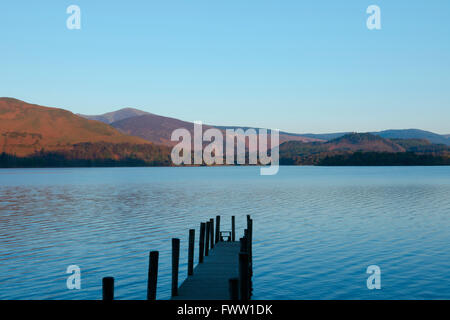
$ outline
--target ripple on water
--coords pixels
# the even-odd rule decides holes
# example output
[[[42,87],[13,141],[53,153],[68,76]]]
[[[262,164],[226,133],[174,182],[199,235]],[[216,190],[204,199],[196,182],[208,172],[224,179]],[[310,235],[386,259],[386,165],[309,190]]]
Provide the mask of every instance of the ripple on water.
[[[229,229],[231,215],[237,215],[237,229],[242,232],[246,215],[251,214],[254,220],[254,299],[450,299],[450,280],[447,276],[450,262],[450,196],[450,168],[339,168],[281,167],[279,175],[272,177],[259,176],[258,168],[243,167],[229,168],[129,168],[0,170],[0,299],[99,299],[101,295],[101,277],[113,275],[116,279],[116,296],[120,299],[145,299],[149,250],[160,250],[158,299],[168,299],[170,294],[170,237],[181,237],[180,282],[186,275],[186,244],[189,227],[198,230],[199,223],[217,215],[222,215],[222,229]],[[366,267],[372,264],[380,265],[382,272],[382,290],[367,290],[366,285]],[[72,264],[80,265],[82,272],[82,290],[66,289],[66,267]]]

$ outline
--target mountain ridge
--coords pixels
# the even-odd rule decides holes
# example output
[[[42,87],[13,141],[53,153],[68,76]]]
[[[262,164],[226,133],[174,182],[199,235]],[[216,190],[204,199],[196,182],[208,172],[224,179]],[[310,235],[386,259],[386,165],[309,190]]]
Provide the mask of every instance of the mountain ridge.
[[[105,114],[96,116],[90,116],[80,115],[93,119],[107,115],[116,113],[126,109],[131,109],[143,114],[137,115],[130,113],[126,116],[122,116],[120,120],[109,122],[110,125],[127,134],[141,137],[153,143],[161,143],[169,145],[174,145],[170,140],[170,134],[165,131],[170,127],[172,131],[180,127],[192,127],[194,123],[175,118],[158,115],[137,109],[129,108],[125,108]],[[450,145],[450,135],[440,135],[429,131],[418,129],[387,129],[389,130],[373,131],[369,133],[390,139],[426,139],[433,143]],[[329,141],[343,136],[352,132],[321,133],[317,134],[307,133],[295,133],[284,131],[280,131],[280,144],[287,141],[301,141],[305,142],[322,141]],[[204,128],[216,128],[224,132],[227,129],[254,129],[258,132],[259,128],[248,126],[225,126],[208,124],[210,125],[204,125]],[[128,120],[132,118],[141,116],[146,114],[148,117],[142,118],[133,125],[134,120]],[[159,121],[165,125],[158,130]],[[174,122],[174,125],[169,125],[170,121]],[[143,119],[147,121],[147,126],[144,122]],[[175,127],[179,124],[181,126]]]
[[[123,134],[107,124],[97,121],[89,120],[76,115],[69,111],[63,109],[38,105],[29,103],[13,98],[0,98],[0,152],[22,156],[28,155],[43,149],[48,150],[66,150],[72,148],[73,144],[88,142],[95,143],[99,142],[116,143],[149,144],[149,142],[141,138]]]
[[[170,159],[171,147],[178,141],[170,141],[170,136],[175,129],[184,128],[193,133],[193,123],[177,119],[146,113],[135,116],[137,109],[120,109],[119,112],[108,113],[110,119],[125,118],[110,124],[95,120],[91,120],[63,109],[37,105],[11,98],[0,98],[0,161],[2,166],[123,166],[172,165]],[[444,165],[450,163],[450,148],[448,144],[435,144],[424,138],[410,138],[415,136],[447,139],[446,136],[418,129],[386,130],[374,133],[346,133],[326,134],[329,140],[306,138],[300,135],[284,132],[280,132],[280,164],[293,164],[297,165],[314,164],[344,165],[349,164],[364,165],[365,161],[371,165],[386,164],[400,165],[404,163],[408,165]],[[252,127],[230,127],[203,125],[203,129],[216,128],[225,134],[227,128],[248,130]],[[254,151],[248,148],[247,153]],[[382,135],[390,136],[385,139]]]
[[[111,112],[106,113],[99,115],[92,115],[76,114],[87,119],[92,120],[100,121],[108,124],[129,118],[143,115],[147,114],[151,114],[149,113],[138,109],[132,108],[126,107],[128,108],[122,108],[118,110]]]

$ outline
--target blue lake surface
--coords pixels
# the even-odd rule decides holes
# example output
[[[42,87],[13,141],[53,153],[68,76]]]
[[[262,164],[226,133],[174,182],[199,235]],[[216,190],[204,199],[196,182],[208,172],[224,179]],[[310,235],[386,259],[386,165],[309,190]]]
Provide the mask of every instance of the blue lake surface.
[[[101,299],[101,279],[105,276],[116,277],[116,299],[145,299],[149,250],[160,250],[158,299],[168,299],[170,295],[171,265],[170,238],[181,238],[180,283],[186,278],[188,228],[195,228],[197,237],[200,222],[221,214],[223,230],[230,230],[231,215],[235,215],[238,235],[242,234],[247,214],[252,215],[254,222],[254,299],[450,299],[450,167],[282,167],[276,176],[260,176],[258,167],[202,167],[198,168],[91,168],[47,169],[0,169],[0,299]],[[69,290],[66,286],[68,265],[78,265],[81,269],[81,290]],[[378,265],[381,269],[381,290],[369,290],[366,285],[368,265]]]

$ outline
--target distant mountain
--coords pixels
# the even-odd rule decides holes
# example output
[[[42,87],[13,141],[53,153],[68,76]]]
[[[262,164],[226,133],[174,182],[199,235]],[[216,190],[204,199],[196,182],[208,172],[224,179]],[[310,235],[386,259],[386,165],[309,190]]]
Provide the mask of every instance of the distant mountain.
[[[174,145],[175,143],[170,141],[171,132],[178,128],[185,127],[186,129],[193,128],[193,123],[173,118],[157,115],[140,110],[131,108],[125,108],[117,111],[108,113],[101,115],[80,115],[86,118],[107,123],[127,134],[140,137],[154,143],[159,143],[167,145]],[[368,132],[373,135],[377,135],[383,138],[392,139],[425,139],[434,144],[443,144],[450,145],[450,135],[440,135],[432,132],[416,129],[401,129],[397,130],[388,130],[373,132]],[[351,132],[346,132],[315,134],[308,133],[302,134],[280,131],[280,144],[289,141],[313,142],[316,141],[328,141],[339,138]],[[228,126],[204,125],[204,131],[208,128],[217,128],[225,132],[226,129],[254,129],[258,132],[259,128],[238,126]]]
[[[328,151],[345,151],[358,152],[356,151],[365,152],[404,152],[405,148],[394,142],[390,140],[382,138],[382,137],[368,133],[351,133],[324,143],[324,145]]]
[[[448,140],[447,144],[450,144],[450,134],[446,135],[443,136],[447,139],[447,142]]]
[[[305,135],[280,131],[279,134],[279,140],[280,144],[286,141],[296,141],[307,142],[320,141],[324,141],[325,139],[314,138],[310,137],[306,137]],[[213,126],[222,130],[230,129],[234,130],[239,129],[241,129],[245,131],[249,129],[254,129],[258,134],[260,129],[258,128],[253,127],[231,126]]]
[[[374,132],[370,132],[371,134],[380,136],[381,137],[389,139],[425,139],[435,144],[443,144],[450,145],[450,140],[449,136],[444,135],[440,135],[432,132],[416,129],[401,129],[397,130],[387,130]],[[343,132],[339,133],[317,134],[300,134],[301,136],[319,139],[328,140],[332,140],[343,136],[349,133],[347,132]]]
[[[314,142],[306,143],[298,141],[289,141],[285,142],[280,145],[280,157],[301,157],[305,156],[310,159],[334,153],[361,152],[404,152],[405,148],[398,144],[390,140],[374,135],[367,133],[349,133],[338,138],[324,142]]]
[[[140,116],[127,118],[122,120],[111,123],[111,125],[124,133],[142,138],[154,143],[169,145],[173,145],[178,142],[171,142],[171,135],[173,131],[179,128],[184,128],[190,131],[192,136],[194,125],[192,122],[183,121],[178,119],[161,116],[153,114],[147,114]],[[301,141],[305,142],[322,141],[322,140],[312,138],[304,137],[300,135],[283,132],[280,132],[280,143],[287,141]],[[226,129],[241,129],[245,130],[250,129],[254,129],[258,133],[259,129],[249,127],[225,126],[203,125],[203,131],[204,131],[210,128],[216,128],[221,130],[225,136]]]
[[[148,114],[150,113],[144,111],[132,108],[124,108],[113,112],[107,113],[100,115],[89,115],[77,114],[87,119],[100,121],[108,124],[125,119]]]
[[[12,98],[0,98],[0,166],[12,167],[19,166],[68,166],[171,165],[170,157],[171,147],[179,142],[171,141],[173,131],[180,128],[185,128],[193,135],[194,123],[162,116],[135,109],[127,108],[98,116],[79,116],[65,110],[31,104]],[[299,134],[280,131],[280,164],[335,164],[344,165],[349,164],[362,165],[366,162],[375,165],[380,164],[447,164],[450,160],[450,135],[439,135],[431,132],[415,129],[406,130],[387,130],[378,132],[366,133]],[[219,129],[225,135],[227,129],[255,129],[256,134],[259,129],[247,127],[203,125],[203,131],[212,128]],[[247,154],[255,151],[245,142]]]
[[[350,133],[351,132],[340,132],[338,133],[333,133],[317,134],[313,134],[309,133],[305,134],[300,134],[301,136],[314,139],[323,140],[327,141],[335,139],[343,136]]]
[[[432,132],[416,129],[405,129],[401,130],[386,130],[378,132],[372,132],[372,133],[388,139],[425,139],[435,144],[445,144],[450,145],[450,140],[445,137],[445,136],[437,134]]]
[[[376,152],[397,153],[407,151],[404,147],[390,140],[368,133],[350,133],[326,142],[315,142],[305,143],[297,141],[288,141],[280,145],[280,163],[287,165],[312,165],[320,163],[324,158],[341,154],[349,154],[357,152]]]
[[[81,143],[96,143],[100,142],[115,143],[144,144],[148,144],[148,142],[140,138],[123,134],[110,126],[101,122],[88,120],[63,109],[53,108],[31,104],[12,98],[0,98],[0,153],[3,152],[20,156],[28,155],[43,149],[48,151],[55,150],[65,150],[72,149],[74,144]]]
[[[172,132],[180,128],[185,128],[191,133],[192,138],[193,136],[194,123],[190,122],[184,121],[173,118],[161,116],[153,114],[146,114],[140,116],[132,117],[111,123],[112,126],[124,133],[142,138],[150,142],[172,146],[179,143],[171,141]],[[207,125],[203,125],[203,131],[213,127]]]
[[[325,142],[320,142],[304,143],[296,141],[289,141],[280,145],[280,164],[289,165],[445,165],[450,164],[450,147],[442,144],[433,144],[425,139],[388,139],[368,133],[350,133],[338,138]]]

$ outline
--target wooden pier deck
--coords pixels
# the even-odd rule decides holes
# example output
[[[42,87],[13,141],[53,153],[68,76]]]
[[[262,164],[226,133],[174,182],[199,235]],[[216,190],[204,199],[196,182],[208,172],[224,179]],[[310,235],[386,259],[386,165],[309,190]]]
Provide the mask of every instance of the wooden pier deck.
[[[178,295],[172,297],[172,300],[225,300],[229,299],[229,279],[239,277],[239,260],[240,242],[218,242],[210,252],[209,250],[209,256],[205,257],[203,263],[197,265],[194,270],[193,275],[188,277],[181,285],[178,290]]]
[[[195,235],[195,229],[189,229],[188,246],[188,278],[178,287],[180,251],[180,238],[172,238],[172,271],[171,300],[240,300],[245,301],[251,299],[252,293],[252,277],[253,273],[252,260],[252,248],[253,220],[247,214],[247,227],[244,231],[243,237],[236,241],[235,232],[235,216],[231,216],[231,231],[221,231],[220,216],[216,216],[216,220],[212,218],[205,222],[200,222],[198,252],[198,264],[194,269]],[[158,271],[159,251],[150,251],[149,257],[147,291],[147,300],[155,300],[157,291]],[[114,277],[103,277],[102,282],[102,288],[103,300],[114,300]]]

